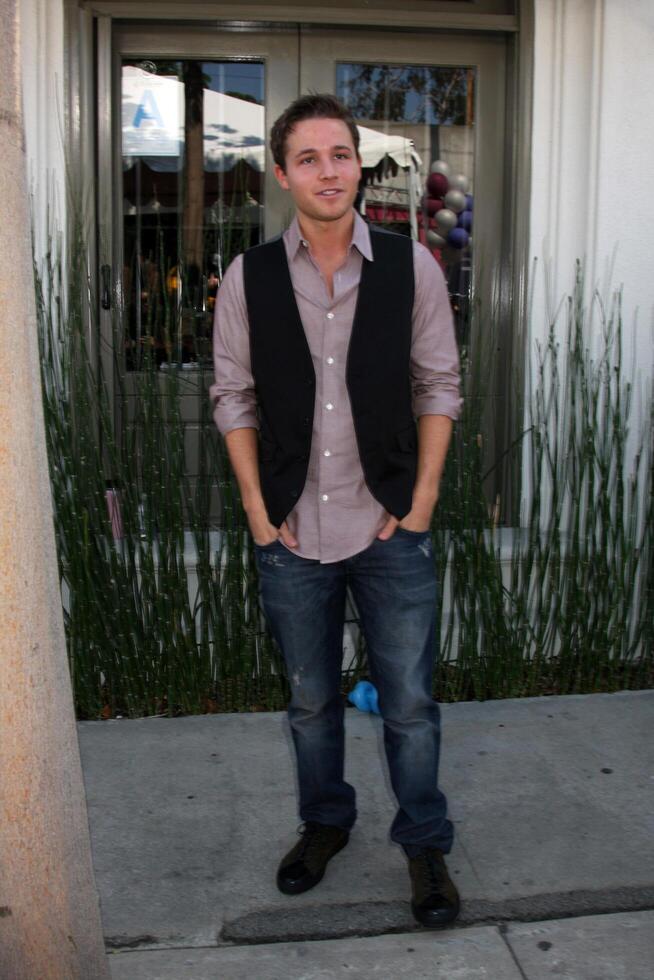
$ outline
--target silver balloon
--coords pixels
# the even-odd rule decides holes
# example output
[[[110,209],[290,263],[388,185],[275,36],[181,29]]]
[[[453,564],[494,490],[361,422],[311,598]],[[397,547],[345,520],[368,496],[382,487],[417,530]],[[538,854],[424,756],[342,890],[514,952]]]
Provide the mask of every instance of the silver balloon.
[[[426,234],[426,239],[428,244],[433,248],[441,248],[446,245],[446,239],[433,230],[429,229]]]
[[[464,193],[468,192],[469,185],[469,181],[466,175],[461,173],[450,176],[449,180],[449,190],[458,190]]]
[[[445,161],[441,160],[437,160],[432,162],[430,170],[431,173],[439,173],[449,177],[450,169],[449,165]]]
[[[446,208],[450,209],[458,214],[460,212],[465,209],[466,199],[464,193],[459,190],[449,190],[444,197],[444,201]]]
[[[442,208],[435,216],[438,232],[444,236],[446,236],[449,231],[457,225],[458,219],[456,213],[452,210],[448,208]]]

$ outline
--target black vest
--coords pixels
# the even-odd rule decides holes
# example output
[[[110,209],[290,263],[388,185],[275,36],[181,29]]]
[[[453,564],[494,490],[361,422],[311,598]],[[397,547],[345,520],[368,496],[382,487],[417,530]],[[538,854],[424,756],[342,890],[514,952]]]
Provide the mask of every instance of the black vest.
[[[347,358],[346,379],[361,462],[368,489],[389,513],[401,520],[411,509],[417,466],[417,433],[413,415],[409,371],[414,291],[413,246],[409,237],[369,228],[374,261],[364,259]],[[280,237],[244,252],[244,286],[249,319],[251,359],[260,420],[260,473],[263,496],[271,522],[278,528],[297,502],[305,485],[311,448],[315,397],[315,370],[293,290],[283,241]]]

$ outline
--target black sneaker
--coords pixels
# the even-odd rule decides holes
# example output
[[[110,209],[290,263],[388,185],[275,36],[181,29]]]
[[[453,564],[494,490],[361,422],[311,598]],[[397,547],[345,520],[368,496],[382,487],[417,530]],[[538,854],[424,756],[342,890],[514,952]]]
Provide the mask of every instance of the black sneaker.
[[[345,847],[349,839],[349,832],[343,828],[307,821],[300,827],[301,840],[284,856],[277,873],[277,885],[280,891],[286,894],[299,894],[317,885],[324,875],[327,864],[332,857]]]
[[[426,848],[417,856],[409,859],[409,870],[412,886],[412,899],[411,906],[414,917],[424,926],[437,927],[451,922],[457,917],[460,907],[459,896],[456,888],[449,876],[442,852],[439,848]]]

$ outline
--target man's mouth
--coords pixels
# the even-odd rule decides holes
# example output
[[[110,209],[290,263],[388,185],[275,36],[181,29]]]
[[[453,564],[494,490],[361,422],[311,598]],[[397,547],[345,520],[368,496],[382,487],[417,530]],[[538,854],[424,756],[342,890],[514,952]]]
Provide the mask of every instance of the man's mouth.
[[[337,188],[331,189],[326,189],[320,192],[318,192],[318,196],[329,197],[333,197],[343,192]]]

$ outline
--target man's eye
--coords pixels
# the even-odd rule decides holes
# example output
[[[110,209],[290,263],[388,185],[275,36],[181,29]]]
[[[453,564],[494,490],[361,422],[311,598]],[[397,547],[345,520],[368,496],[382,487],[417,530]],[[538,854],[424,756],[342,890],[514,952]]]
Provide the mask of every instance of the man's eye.
[[[350,158],[348,153],[338,153],[335,155],[337,159],[344,159],[346,160]]]
[[[313,157],[306,157],[308,158],[304,158],[300,161],[302,165],[303,164],[315,162]]]

